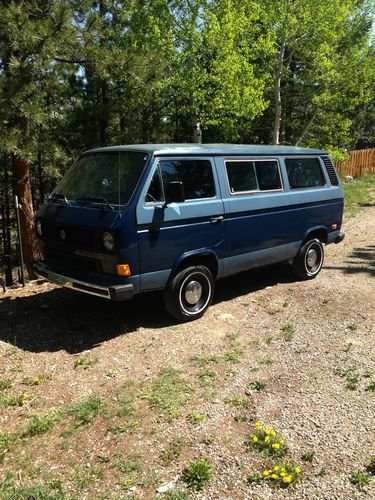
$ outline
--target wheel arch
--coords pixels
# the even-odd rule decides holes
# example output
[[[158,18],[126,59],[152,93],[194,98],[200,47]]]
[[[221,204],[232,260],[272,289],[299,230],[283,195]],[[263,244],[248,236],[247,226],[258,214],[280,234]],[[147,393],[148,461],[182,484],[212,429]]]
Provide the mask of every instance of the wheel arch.
[[[169,278],[168,282],[170,282],[176,274],[184,268],[195,265],[203,265],[209,269],[211,273],[214,280],[215,280],[218,272],[218,259],[216,254],[213,250],[207,249],[201,249],[199,250],[195,250],[184,253],[177,258],[172,268]]]
[[[326,244],[328,240],[328,232],[326,227],[324,226],[317,226],[312,228],[311,228],[306,232],[303,240],[302,245],[306,243],[307,241],[315,238],[319,239],[322,243]]]

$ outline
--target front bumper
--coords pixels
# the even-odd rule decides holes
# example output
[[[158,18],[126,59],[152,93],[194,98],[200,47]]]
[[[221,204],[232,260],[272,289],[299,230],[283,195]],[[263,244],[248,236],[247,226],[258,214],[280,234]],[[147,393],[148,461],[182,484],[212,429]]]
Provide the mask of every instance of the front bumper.
[[[131,299],[134,295],[134,286],[130,283],[126,284],[105,286],[87,282],[82,280],[69,277],[51,270],[44,262],[35,262],[32,266],[35,273],[39,276],[59,285],[66,287],[85,293],[108,299],[114,301],[122,301]]]

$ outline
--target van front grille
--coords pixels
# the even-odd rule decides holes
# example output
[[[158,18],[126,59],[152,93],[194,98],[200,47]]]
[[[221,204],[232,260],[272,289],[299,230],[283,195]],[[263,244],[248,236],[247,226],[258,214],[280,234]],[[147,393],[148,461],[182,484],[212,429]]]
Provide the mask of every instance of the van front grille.
[[[339,185],[339,181],[333,164],[331,160],[328,156],[323,156],[322,159],[325,165],[330,181],[332,185]]]
[[[60,225],[54,223],[47,220],[42,220],[42,229],[43,237],[50,239],[61,241],[61,233],[63,230],[64,238],[64,242],[88,248],[95,248],[96,244],[96,236],[94,231],[90,230],[86,230],[79,227]]]
[[[77,270],[87,272],[102,272],[101,263],[97,260],[56,251],[51,249],[45,248],[45,259],[47,263],[50,261],[59,265],[65,266]]]

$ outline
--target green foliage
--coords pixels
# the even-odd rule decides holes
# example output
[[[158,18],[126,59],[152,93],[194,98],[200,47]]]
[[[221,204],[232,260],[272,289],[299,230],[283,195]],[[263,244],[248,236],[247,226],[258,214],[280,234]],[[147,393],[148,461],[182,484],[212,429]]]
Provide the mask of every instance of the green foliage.
[[[0,497],[4,500],[64,500],[68,498],[64,484],[60,481],[55,479],[49,479],[43,482],[43,484],[29,485],[31,486],[20,485],[12,475],[8,474],[5,479],[0,485]]]
[[[316,453],[312,450],[307,450],[302,456],[302,458],[304,461],[311,462],[313,461],[315,454]]]
[[[212,465],[210,461],[206,458],[203,458],[191,463],[187,468],[183,470],[182,475],[183,479],[189,487],[198,491],[202,490],[206,484],[210,479],[212,472]]]
[[[343,186],[344,190],[345,206],[345,214],[349,216],[355,215],[361,205],[372,202],[374,198],[375,182],[375,175],[369,174],[356,179],[352,182],[344,183]]]
[[[249,386],[250,388],[255,390],[260,391],[264,389],[265,389],[266,385],[265,383],[259,380],[255,380],[249,384]]]
[[[290,341],[292,340],[294,336],[295,330],[294,326],[289,323],[286,323],[282,328],[282,332],[283,336],[286,341]]]
[[[189,382],[182,376],[178,370],[172,367],[168,367],[161,371],[160,375],[155,381],[149,391],[144,391],[141,398],[148,400],[151,406],[159,412],[167,421],[171,421],[180,416],[182,408],[188,401],[193,391],[193,389]]]
[[[92,396],[84,400],[78,402],[70,406],[67,411],[67,414],[73,416],[76,427],[86,426],[91,424],[95,420],[103,406],[103,402],[100,398],[95,396]]]
[[[180,437],[175,437],[171,442],[167,448],[162,452],[160,458],[164,465],[168,465],[170,464],[180,456],[184,443],[184,439]]]
[[[369,482],[371,478],[371,475],[363,472],[359,470],[353,472],[351,476],[351,483],[357,486],[361,489],[365,487]]]

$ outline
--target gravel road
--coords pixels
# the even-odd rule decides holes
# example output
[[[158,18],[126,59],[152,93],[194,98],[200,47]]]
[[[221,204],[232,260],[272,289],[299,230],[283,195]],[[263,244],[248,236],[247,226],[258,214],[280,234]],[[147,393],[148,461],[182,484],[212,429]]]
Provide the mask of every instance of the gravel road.
[[[73,481],[69,488],[79,498],[154,498],[159,485],[172,481],[180,491],[187,491],[180,473],[193,458],[206,457],[213,463],[213,476],[203,492],[191,493],[191,498],[222,499],[320,499],[375,498],[375,477],[362,489],[350,482],[352,472],[364,469],[375,452],[375,390],[368,390],[375,381],[375,206],[367,206],[345,223],[346,238],[341,244],[327,246],[323,270],[316,279],[308,282],[294,281],[286,265],[244,273],[218,283],[215,302],[203,318],[192,323],[179,325],[166,316],[159,295],[152,295],[124,304],[113,304],[46,284],[29,286],[24,290],[9,290],[0,302],[0,372],[12,381],[12,390],[25,391],[21,381],[38,373],[49,373],[42,384],[28,389],[37,405],[26,408],[9,408],[0,415],[1,429],[12,431],[30,416],[93,394],[112,402],[117,389],[127,380],[135,380],[141,393],[157,379],[162,368],[174,366],[198,388],[183,408],[181,416],[172,422],[163,421],[149,408],[143,408],[143,424],[125,437],[108,438],[108,417],[99,420],[85,432],[84,451],[80,445],[67,452],[60,452],[55,438],[39,443],[25,443],[22,453],[36,454],[37,462],[70,484],[73,476],[69,468],[71,463],[93,463],[99,454],[114,457],[116,453],[134,451],[141,455],[145,475],[157,472],[157,480],[134,484],[126,493],[118,480],[114,463],[102,463],[103,477],[86,485],[84,495]],[[303,481],[286,489],[271,488],[268,480],[259,485],[248,484],[247,477],[256,472],[260,472],[276,462],[245,446],[257,420],[271,426],[282,433],[289,450],[286,460],[302,467]],[[160,462],[160,455],[176,435],[184,441],[182,452],[168,466]],[[4,470],[16,473],[21,461],[15,450],[4,461]],[[74,370],[76,357],[98,360],[89,370]],[[202,368],[214,381],[211,392],[201,392]],[[198,425],[190,424],[186,416],[195,411],[208,416]],[[308,449],[315,452],[311,463],[301,458]],[[253,389],[256,379],[266,384],[263,390]],[[197,367],[194,357],[199,357],[204,366]]]

